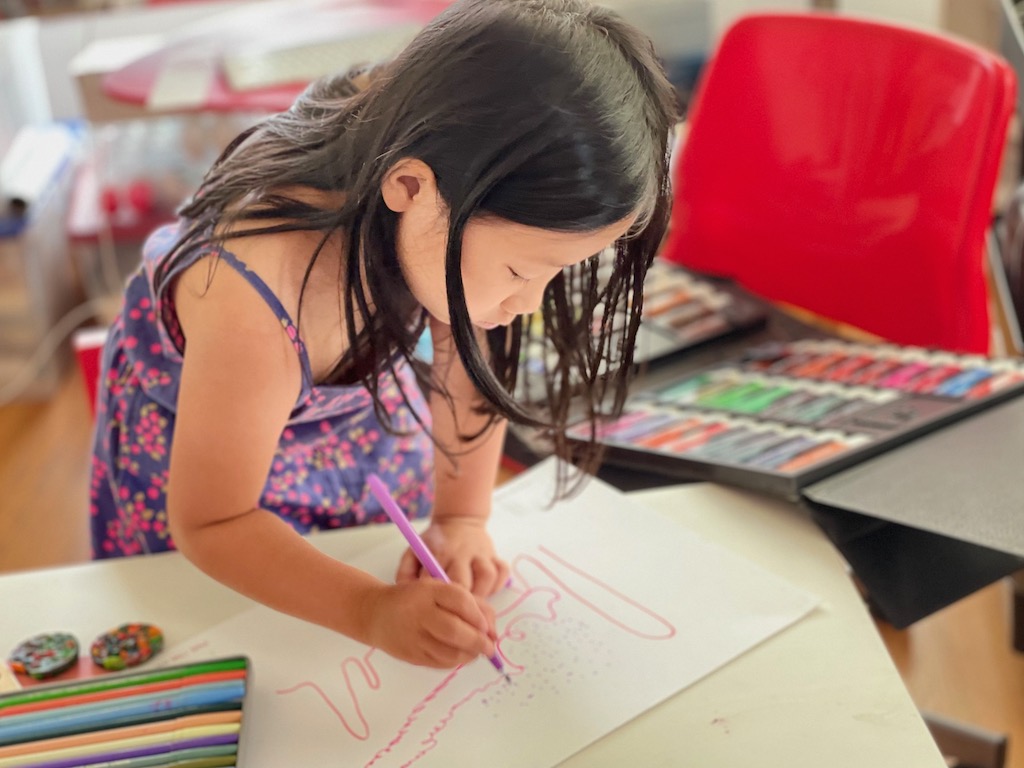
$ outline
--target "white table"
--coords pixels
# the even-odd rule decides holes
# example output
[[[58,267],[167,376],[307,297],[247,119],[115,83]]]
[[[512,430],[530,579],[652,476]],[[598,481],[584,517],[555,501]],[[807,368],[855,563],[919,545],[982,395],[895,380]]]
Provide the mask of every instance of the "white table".
[[[941,768],[946,765],[912,702],[860,598],[847,575],[845,564],[816,526],[793,507],[732,489],[704,485],[645,492],[636,497],[687,527],[820,596],[823,605],[811,615],[562,763],[565,768],[688,766],[696,767],[863,768]],[[42,631],[72,631],[82,643],[125,621],[148,621],[161,627],[174,645],[251,606],[251,602],[206,577],[175,553],[0,576],[0,652],[7,653],[18,641]],[[318,547],[341,559],[353,556],[395,534],[389,529],[373,526],[313,536]]]

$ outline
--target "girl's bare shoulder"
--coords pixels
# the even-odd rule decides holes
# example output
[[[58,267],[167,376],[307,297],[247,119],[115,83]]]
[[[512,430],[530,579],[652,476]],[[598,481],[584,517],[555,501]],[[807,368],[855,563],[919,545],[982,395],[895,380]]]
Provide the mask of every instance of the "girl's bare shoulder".
[[[259,277],[274,294],[293,318],[297,316],[307,270],[318,248],[320,252],[310,283],[305,286],[306,297],[315,293],[324,281],[320,275],[337,275],[342,249],[340,234],[335,234],[320,248],[325,235],[318,231],[303,230],[258,234],[245,234],[254,228],[250,222],[237,222],[217,229],[216,233],[223,238],[223,249],[228,251]],[[303,188],[289,188],[283,192],[294,198],[323,207],[340,205],[341,198],[336,195]],[[261,220],[260,227],[283,223],[275,220]],[[195,270],[201,277],[203,270]]]

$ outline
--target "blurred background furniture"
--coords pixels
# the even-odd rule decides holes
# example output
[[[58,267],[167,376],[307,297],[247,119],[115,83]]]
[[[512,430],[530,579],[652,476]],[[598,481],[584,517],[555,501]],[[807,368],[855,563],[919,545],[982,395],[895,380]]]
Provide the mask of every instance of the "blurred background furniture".
[[[994,54],[965,43],[907,27],[823,14],[754,14],[743,17],[725,32],[697,84],[675,160],[672,222],[662,257],[697,271],[734,280],[756,294],[855,327],[893,342],[985,354],[991,349],[987,244],[995,189],[1016,94],[1016,77],[1007,63]],[[943,751],[962,764],[998,768],[1005,760],[1005,739],[935,715],[933,732]]]
[[[754,292],[852,325],[895,342],[985,354],[991,346],[986,286],[985,235],[1016,86],[1013,71],[997,55],[943,36],[893,25],[822,14],[747,16],[726,33],[707,68],[690,109],[687,132],[676,163],[673,218],[664,256],[689,268],[734,279]]]

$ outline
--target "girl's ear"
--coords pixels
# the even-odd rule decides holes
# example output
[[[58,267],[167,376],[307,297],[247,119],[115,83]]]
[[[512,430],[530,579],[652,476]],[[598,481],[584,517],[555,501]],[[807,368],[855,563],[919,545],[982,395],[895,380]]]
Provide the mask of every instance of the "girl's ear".
[[[381,185],[382,197],[388,208],[396,213],[405,213],[414,206],[428,203],[434,205],[438,204],[438,192],[433,171],[425,162],[415,158],[404,158],[393,165],[386,173]]]

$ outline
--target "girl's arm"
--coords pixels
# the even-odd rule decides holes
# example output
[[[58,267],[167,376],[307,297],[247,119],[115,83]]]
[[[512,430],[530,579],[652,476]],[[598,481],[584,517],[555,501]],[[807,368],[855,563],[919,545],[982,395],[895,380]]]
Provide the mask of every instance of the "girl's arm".
[[[478,438],[468,443],[460,441],[460,435],[477,433],[486,423],[488,418],[474,412],[473,407],[482,400],[458,357],[449,325],[432,320],[431,328],[434,350],[434,373],[444,384],[454,401],[454,408],[440,395],[432,394],[430,404],[436,440],[453,451],[453,460],[437,449],[435,456],[436,499],[431,525],[424,534],[424,538],[452,580],[469,588],[474,594],[486,597],[504,587],[509,575],[507,563],[497,556],[486,528],[506,431],[506,422],[500,421]],[[400,565],[397,580],[406,581],[420,575],[421,568],[412,553],[407,551]]]
[[[187,342],[171,454],[168,485],[168,516],[176,546],[196,565],[221,582],[273,608],[329,628],[413,662],[434,666],[452,666],[492,652],[493,617],[465,590],[439,583],[390,586],[319,551],[272,513],[260,508],[259,502],[279,440],[301,388],[299,358],[279,320],[249,284],[229,266],[220,263],[210,279],[208,260],[202,260],[183,274],[176,291],[176,306]]]

